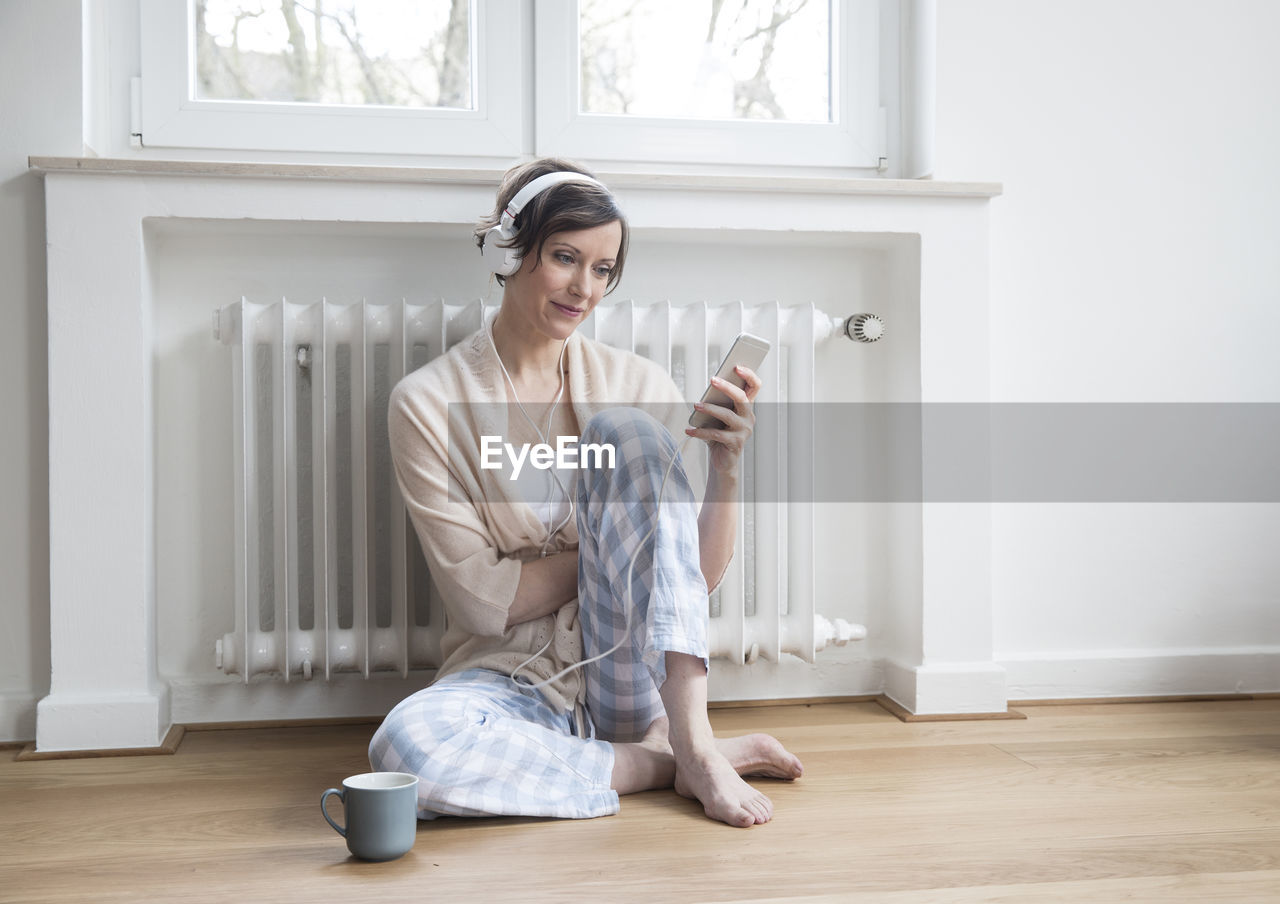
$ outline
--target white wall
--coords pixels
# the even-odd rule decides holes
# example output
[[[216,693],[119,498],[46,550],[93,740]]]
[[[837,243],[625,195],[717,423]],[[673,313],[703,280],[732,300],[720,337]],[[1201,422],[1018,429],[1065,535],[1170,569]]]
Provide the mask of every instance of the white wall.
[[[1280,29],[1280,6],[1268,0],[1076,0],[940,0],[938,12],[938,104],[936,178],[1003,181],[1006,195],[992,203],[992,395],[1004,401],[1280,401],[1280,375],[1269,345],[1280,330],[1280,265],[1270,245],[1280,233],[1280,104],[1280,60],[1267,43]],[[1280,689],[1274,658],[1252,655],[1280,641],[1280,567],[1272,551],[1280,531],[1277,506],[1005,506],[994,510],[996,654],[1009,666],[1014,696],[1069,695],[1089,683],[1076,678],[1082,661],[1092,664],[1096,694],[1175,691],[1179,674],[1201,682],[1195,689]],[[0,737],[34,737],[33,701],[48,688],[47,428],[44,224],[40,181],[26,172],[26,155],[78,155],[84,121],[94,144],[119,154],[124,143],[106,139],[101,109],[82,115],[80,2],[5,0],[0,8],[0,296],[6,327],[0,334],[0,414],[11,427],[0,438],[0,713]],[[93,62],[88,94],[118,118],[127,107],[127,64],[101,57]],[[111,36],[113,54],[136,52],[136,1],[101,4],[92,30]],[[1111,668],[1147,656],[1161,669]],[[1212,662],[1209,671],[1187,670],[1188,653]],[[1239,663],[1262,669],[1242,685]]]
[[[1273,248],[1280,225],[1280,63],[1272,39],[1280,29],[1280,5],[1268,0],[1076,0],[939,0],[937,177],[1002,180],[1006,193],[992,205],[992,396],[996,401],[1280,402],[1280,372],[1273,347],[1280,330],[1280,261]],[[1251,668],[1257,682],[1280,688],[1280,560],[1273,554],[1280,534],[1280,505],[997,505],[993,536],[997,658],[1008,660],[1011,696],[1234,690]]]
[[[81,150],[80,0],[52,0],[42,3],[7,0],[0,5],[0,323],[0,421],[7,425],[0,433],[0,639],[0,739],[34,737],[34,701],[47,692],[49,684],[47,363],[45,223],[42,182],[27,170],[28,154],[79,155]]]

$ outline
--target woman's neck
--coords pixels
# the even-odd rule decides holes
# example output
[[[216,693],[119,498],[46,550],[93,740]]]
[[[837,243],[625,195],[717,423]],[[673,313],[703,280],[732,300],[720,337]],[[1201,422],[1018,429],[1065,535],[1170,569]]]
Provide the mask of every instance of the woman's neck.
[[[529,330],[523,330],[501,309],[492,324],[492,333],[495,349],[507,372],[513,380],[527,385],[545,381],[560,381],[559,364],[564,343]]]

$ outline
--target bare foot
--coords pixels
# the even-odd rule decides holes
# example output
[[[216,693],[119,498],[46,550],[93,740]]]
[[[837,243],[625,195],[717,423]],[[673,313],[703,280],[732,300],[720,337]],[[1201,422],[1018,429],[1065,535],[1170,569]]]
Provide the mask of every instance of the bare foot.
[[[707,670],[705,660],[701,656],[667,651],[665,655],[666,678],[659,690],[669,721],[669,739],[674,752],[674,788],[679,795],[701,801],[707,816],[733,826],[746,827],[770,821],[774,812],[768,797],[752,788],[738,774],[738,766],[751,771],[770,770],[784,777],[795,777],[799,764],[773,739],[763,735],[727,740],[736,765],[720,749],[707,716]]]
[[[772,803],[768,797],[752,788],[737,773],[729,760],[713,746],[708,749],[697,749],[684,756],[677,756],[674,789],[682,796],[701,802],[708,817],[736,827],[748,827],[769,821],[773,816]]]
[[[762,776],[787,780],[798,779],[803,773],[803,767],[799,759],[787,751],[777,739],[767,734],[758,733],[726,739],[716,739],[716,747],[740,776]]]
[[[756,733],[732,738],[715,738],[715,745],[739,776],[759,776],[787,780],[792,780],[802,777],[803,767],[799,759],[787,751],[777,739],[767,734]],[[664,715],[651,724],[639,744],[650,750],[671,755],[673,751],[668,739],[669,721]]]

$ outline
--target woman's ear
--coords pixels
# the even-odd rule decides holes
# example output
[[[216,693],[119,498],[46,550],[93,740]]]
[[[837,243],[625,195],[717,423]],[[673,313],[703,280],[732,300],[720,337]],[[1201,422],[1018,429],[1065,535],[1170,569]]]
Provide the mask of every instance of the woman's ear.
[[[533,270],[538,265],[538,249],[530,249],[529,254],[521,259],[519,265],[514,272],[507,276],[506,279],[511,280],[526,272]]]

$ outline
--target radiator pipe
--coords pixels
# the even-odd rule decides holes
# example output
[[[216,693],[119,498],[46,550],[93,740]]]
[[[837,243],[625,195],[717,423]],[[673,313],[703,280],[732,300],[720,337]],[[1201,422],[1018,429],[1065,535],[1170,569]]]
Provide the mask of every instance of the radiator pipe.
[[[841,618],[829,620],[820,614],[815,614],[814,623],[815,652],[823,650],[832,643],[838,646],[844,646],[851,641],[865,640],[868,631],[865,626],[849,622]]]

